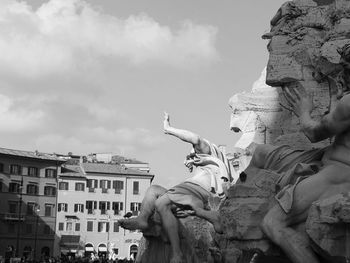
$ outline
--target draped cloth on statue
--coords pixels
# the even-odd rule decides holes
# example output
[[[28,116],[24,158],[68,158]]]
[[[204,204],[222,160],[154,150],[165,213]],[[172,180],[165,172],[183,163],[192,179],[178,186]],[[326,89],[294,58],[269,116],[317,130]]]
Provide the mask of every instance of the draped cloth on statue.
[[[294,191],[297,184],[304,179],[317,173],[321,169],[322,165],[321,161],[326,148],[306,150],[294,149],[287,145],[281,145],[273,148],[267,155],[263,169],[274,171],[280,175],[277,184],[280,190],[275,197],[283,210],[287,213],[289,213],[292,207],[294,196]]]
[[[228,160],[226,156],[216,145],[209,142],[210,141],[204,140],[209,145],[210,149],[210,154],[195,154],[193,158],[194,162],[193,163],[195,167],[194,176],[186,180],[186,182],[190,182],[198,185],[209,192],[222,198],[224,197],[224,193],[222,185],[226,178],[227,182],[232,182],[231,169]]]

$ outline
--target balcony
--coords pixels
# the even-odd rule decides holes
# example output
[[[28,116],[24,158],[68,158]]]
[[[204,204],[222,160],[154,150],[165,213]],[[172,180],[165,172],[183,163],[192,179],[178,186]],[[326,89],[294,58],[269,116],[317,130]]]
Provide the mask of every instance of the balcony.
[[[95,188],[88,188],[88,192],[91,193],[95,193]]]
[[[102,188],[102,193],[108,193],[108,189],[106,188]]]
[[[8,221],[25,221],[25,215],[20,215],[20,216],[16,213],[6,213],[1,215],[1,219]]]

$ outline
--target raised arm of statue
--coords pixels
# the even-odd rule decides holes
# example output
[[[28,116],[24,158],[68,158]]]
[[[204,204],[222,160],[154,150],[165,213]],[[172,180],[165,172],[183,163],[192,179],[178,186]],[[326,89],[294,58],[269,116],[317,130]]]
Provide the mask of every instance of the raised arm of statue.
[[[307,93],[303,87],[299,89],[291,89],[285,88],[284,91],[285,97],[292,107],[293,111],[300,119],[301,125],[301,129],[311,142],[317,142],[334,136],[343,132],[350,127],[350,95],[347,95],[340,99],[337,104],[328,114],[323,116],[320,120],[315,120],[311,117],[311,113],[313,109],[312,97]]]
[[[170,125],[170,119],[169,114],[165,112],[164,115],[164,124],[163,122],[164,128],[164,133],[167,134],[174,136],[184,141],[192,144],[194,148],[197,153],[206,154],[210,154],[210,147],[205,140],[204,140],[198,135],[190,131],[175,128]]]

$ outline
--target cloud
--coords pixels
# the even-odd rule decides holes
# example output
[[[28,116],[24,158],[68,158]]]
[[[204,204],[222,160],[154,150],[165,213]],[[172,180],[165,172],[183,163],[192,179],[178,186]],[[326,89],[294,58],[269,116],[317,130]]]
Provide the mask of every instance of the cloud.
[[[149,62],[161,63],[179,67],[197,66],[217,60],[218,56],[215,45],[217,31],[215,27],[206,25],[197,25],[190,21],[185,21],[178,30],[173,30],[168,26],[162,25],[146,14],[132,15],[125,19],[120,19],[114,16],[106,14],[82,0],[51,0],[34,11],[30,5],[25,2],[5,1],[0,4],[0,56],[1,62],[0,71],[30,77],[36,77],[50,74],[70,72],[76,70],[81,70],[98,65],[100,60],[105,58],[119,60],[125,60],[133,65],[143,65]]]
[[[65,153],[72,151],[79,154],[84,153],[84,154],[92,152],[110,152],[129,155],[129,156],[151,151],[158,147],[162,143],[164,139],[161,137],[154,136],[151,132],[145,129],[135,128],[137,129],[123,128],[112,130],[101,127],[92,128],[84,127],[77,130],[76,134],[70,136],[66,136],[56,133],[46,134],[35,139],[35,146],[44,151],[52,151],[53,148],[58,152]]]
[[[121,154],[136,155],[137,153],[153,151],[163,142],[164,138],[147,129],[138,127],[132,128],[123,125],[121,120],[123,119],[115,109],[107,106],[95,104],[82,104],[65,101],[50,99],[44,99],[30,100],[27,95],[14,99],[12,99],[0,93],[0,132],[3,143],[9,141],[15,144],[9,148],[19,148],[28,147],[28,149],[40,149],[41,151],[66,153],[70,151],[78,153],[101,152],[112,152]]]
[[[36,110],[30,111],[19,109],[14,109],[14,101],[8,97],[4,95],[0,94],[0,132],[5,133],[21,133],[30,132],[34,131],[38,129],[42,126],[45,114],[40,110]]]

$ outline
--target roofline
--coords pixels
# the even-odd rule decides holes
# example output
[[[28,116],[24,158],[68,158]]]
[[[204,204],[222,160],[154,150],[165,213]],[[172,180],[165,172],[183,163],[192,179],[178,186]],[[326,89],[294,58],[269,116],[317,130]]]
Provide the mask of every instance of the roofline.
[[[33,159],[41,161],[45,161],[58,163],[62,163],[62,164],[66,162],[68,160],[63,160],[57,159],[57,160],[46,158],[34,157],[34,156],[32,157],[19,155],[7,153],[0,153],[0,155],[4,156],[8,156],[20,158],[25,159]],[[3,149],[5,149],[4,147]],[[11,150],[10,148],[9,150]]]
[[[116,173],[100,172],[95,172],[85,171],[86,174],[106,174],[117,175],[132,176],[138,176],[153,177],[156,175],[152,174],[148,174],[150,173],[144,174],[134,174],[128,173],[130,174],[122,173]]]

